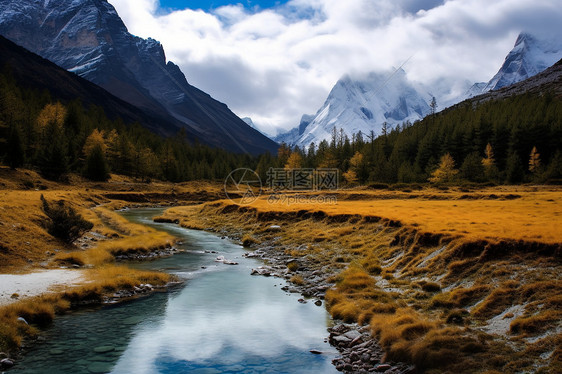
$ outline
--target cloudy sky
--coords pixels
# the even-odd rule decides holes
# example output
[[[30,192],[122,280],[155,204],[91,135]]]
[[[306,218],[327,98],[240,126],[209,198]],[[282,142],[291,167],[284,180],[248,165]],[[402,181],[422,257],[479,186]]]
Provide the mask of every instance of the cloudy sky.
[[[403,64],[409,78],[430,87],[435,95],[445,101],[447,90],[452,96],[465,90],[467,82],[488,81],[498,70],[521,30],[540,35],[562,35],[562,8],[559,0],[235,0],[110,0],[132,33],[142,37],[151,37],[163,43],[168,59],[179,65],[190,83],[202,89],[229,106],[240,117],[250,116],[262,130],[270,134],[295,127],[304,113],[313,114],[320,108],[334,84],[344,74],[359,75],[372,71],[386,71]]]

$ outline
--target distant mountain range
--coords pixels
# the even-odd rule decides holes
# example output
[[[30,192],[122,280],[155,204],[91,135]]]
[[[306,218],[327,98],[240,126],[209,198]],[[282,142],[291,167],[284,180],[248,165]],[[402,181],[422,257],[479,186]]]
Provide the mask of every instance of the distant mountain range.
[[[164,135],[171,135],[179,128],[185,128],[188,136],[195,140],[237,152],[260,153],[277,150],[277,144],[247,124],[230,111],[226,105],[215,100],[207,94],[189,84],[177,65],[167,62],[162,44],[152,39],[144,39],[131,35],[111,4],[103,0],[0,0],[0,34],[33,52],[98,85],[124,101],[137,107],[155,121],[150,128]]]
[[[408,121],[415,121],[421,119],[431,112],[429,106],[431,100],[430,89],[411,83],[402,69],[384,74],[370,73],[366,77],[352,78],[346,75],[336,83],[322,107],[312,116],[304,114],[299,125],[287,132],[274,137],[277,142],[306,148],[313,142],[317,145],[323,140],[330,140],[333,127],[341,128],[349,136],[360,131],[366,136],[373,130],[377,136],[381,134],[381,127],[384,122],[391,126]],[[553,37],[548,40],[539,38],[527,33],[521,33],[517,38],[514,48],[510,51],[498,72],[489,82],[476,83],[463,95],[455,100],[450,100],[448,104],[452,105],[467,99],[520,82],[541,72],[562,58],[562,40]]]
[[[333,128],[343,129],[349,136],[361,132],[367,136],[373,129],[378,136],[385,121],[390,126],[407,121],[415,121],[421,119],[430,113],[430,107],[431,95],[425,94],[408,81],[406,74],[401,68],[384,74],[371,73],[364,77],[356,78],[345,76],[338,81],[330,93],[322,108],[313,116],[303,116],[300,125],[287,134],[283,134],[275,138],[276,141],[304,147],[313,142],[317,144],[324,140],[330,141]]]

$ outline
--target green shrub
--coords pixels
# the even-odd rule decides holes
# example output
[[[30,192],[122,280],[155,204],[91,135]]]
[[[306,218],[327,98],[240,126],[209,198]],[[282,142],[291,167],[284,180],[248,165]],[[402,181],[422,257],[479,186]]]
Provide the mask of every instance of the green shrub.
[[[91,222],[84,220],[82,216],[77,213],[72,207],[66,206],[62,200],[54,204],[49,204],[46,200],[43,195],[41,195],[42,207],[49,220],[46,225],[48,233],[57,238],[67,243],[72,243],[87,231],[93,228],[93,224]]]

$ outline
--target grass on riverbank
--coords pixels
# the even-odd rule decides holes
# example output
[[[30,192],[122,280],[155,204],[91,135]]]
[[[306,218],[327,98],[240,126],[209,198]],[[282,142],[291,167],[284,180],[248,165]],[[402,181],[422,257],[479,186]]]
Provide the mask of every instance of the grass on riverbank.
[[[0,166],[0,273],[23,273],[48,268],[74,264],[84,267],[85,284],[69,289],[60,288],[46,295],[21,299],[0,308],[0,352],[13,353],[25,337],[32,337],[44,326],[50,323],[55,315],[81,304],[96,304],[120,290],[130,290],[142,284],[150,284],[156,287],[164,286],[175,279],[164,273],[141,271],[114,265],[115,256],[144,255],[156,250],[168,248],[173,244],[174,237],[142,225],[131,223],[114,211],[125,206],[136,206],[159,203],[199,201],[207,197],[217,195],[219,188],[206,182],[185,183],[178,185],[156,182],[148,184],[136,182],[130,178],[115,176],[107,183],[93,183],[71,174],[68,182],[60,183],[45,180],[36,173],[28,170],[12,170]],[[65,244],[49,235],[44,227],[46,218],[41,208],[41,194],[50,202],[62,200],[95,225],[85,241],[78,241],[77,245]],[[29,325],[22,321],[18,317],[25,319]]]
[[[24,338],[34,338],[38,333],[40,328],[48,326],[53,320],[57,314],[63,314],[75,306],[86,304],[90,305],[101,304],[105,298],[120,290],[131,290],[143,284],[149,284],[155,287],[162,287],[175,279],[170,274],[131,269],[125,266],[106,266],[85,271],[85,277],[87,281],[83,285],[60,291],[21,300],[5,306],[0,307],[0,351],[9,352],[16,350],[21,344]]]
[[[386,351],[386,359],[413,362],[424,372],[506,372],[527,371],[553,373],[562,371],[562,335],[560,331],[562,290],[561,234],[559,230],[562,190],[554,188],[503,188],[473,192],[470,198],[451,192],[421,191],[415,199],[408,193],[391,196],[395,191],[349,193],[336,205],[269,205],[264,199],[248,207],[240,207],[223,203],[171,208],[159,219],[180,222],[183,226],[197,228],[220,228],[232,236],[244,237],[274,245],[306,265],[309,271],[321,270],[336,283],[326,294],[326,303],[331,315],[344,321],[369,324]],[[308,283],[305,274],[295,267],[290,275],[297,283]],[[485,222],[487,229],[470,222]],[[282,229],[270,230],[271,225],[279,225]],[[506,197],[517,192],[519,198]],[[414,222],[409,210],[416,212]]]
[[[115,175],[107,182],[90,182],[77,175],[69,175],[66,182],[55,182],[44,179],[34,171],[22,169],[14,170],[0,166],[0,273],[9,273],[27,271],[41,266],[50,259],[53,253],[63,253],[77,248],[65,244],[49,235],[44,228],[45,216],[41,209],[40,195],[44,195],[47,201],[54,202],[62,200],[77,211],[87,220],[94,224],[93,232],[109,238],[118,238],[124,236],[138,234],[138,232],[126,232],[132,228],[114,210],[126,206],[143,206],[155,204],[172,204],[189,203],[216,199],[220,195],[221,185],[205,182],[192,182],[177,184],[155,181],[151,183],[140,183],[131,178]],[[103,204],[102,208],[90,209]]]

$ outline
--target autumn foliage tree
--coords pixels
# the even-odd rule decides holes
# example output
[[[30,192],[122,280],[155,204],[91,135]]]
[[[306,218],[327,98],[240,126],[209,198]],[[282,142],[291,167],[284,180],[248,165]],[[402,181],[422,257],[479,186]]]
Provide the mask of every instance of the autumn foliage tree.
[[[286,169],[297,169],[302,168],[303,164],[303,157],[297,152],[292,152],[288,158],[286,163],[284,167]]]
[[[458,173],[458,171],[455,167],[455,163],[453,157],[448,153],[441,157],[440,162],[438,169],[434,171],[429,179],[430,182],[435,183],[451,182]]]

